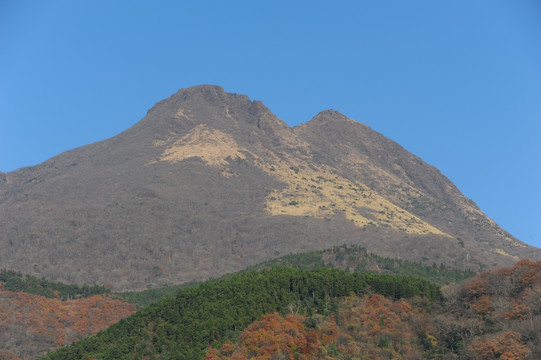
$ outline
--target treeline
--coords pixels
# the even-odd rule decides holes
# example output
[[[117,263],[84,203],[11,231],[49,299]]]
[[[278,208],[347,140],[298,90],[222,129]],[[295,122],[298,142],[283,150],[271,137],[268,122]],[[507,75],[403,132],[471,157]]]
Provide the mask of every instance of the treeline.
[[[258,269],[269,268],[275,266],[289,266],[301,269],[309,269],[325,267],[332,268],[337,268],[352,272],[367,272],[384,273],[400,275],[412,275],[421,277],[442,285],[460,281],[466,278],[473,277],[476,273],[470,270],[461,270],[449,267],[442,264],[438,264],[424,265],[420,263],[396,258],[389,258],[383,257],[367,252],[365,248],[357,245],[341,245],[330,249],[287,255],[274,259],[269,260],[251,267],[251,269]]]
[[[210,343],[215,345],[238,336],[243,329],[266,313],[304,313],[309,316],[314,313],[331,313],[337,310],[338,299],[352,294],[377,293],[397,299],[421,296],[433,301],[440,297],[440,287],[422,278],[408,276],[393,276],[385,274],[349,273],[335,269],[322,268],[311,271],[295,269],[288,267],[279,267],[268,270],[244,272],[205,282],[197,286],[179,291],[177,298],[168,298],[139,312],[91,338],[85,339],[69,347],[60,349],[47,355],[46,359],[98,358],[103,359],[202,359]]]
[[[286,266],[300,269],[337,268],[349,272],[364,272],[419,276],[441,285],[457,282],[475,275],[475,272],[468,270],[460,270],[448,267],[442,264],[423,265],[416,262],[394,258],[386,258],[367,252],[365,248],[355,245],[343,245],[324,250],[307,252],[298,254],[292,254],[269,260],[251,267],[247,271],[267,269],[278,266]],[[137,308],[141,309],[159,301],[167,296],[175,296],[179,290],[197,285],[197,281],[178,285],[171,285],[158,288],[134,292],[124,292],[115,294],[129,302],[135,304]]]
[[[188,282],[183,284],[175,285],[169,285],[157,288],[140,291],[127,291],[113,294],[116,296],[121,298],[130,303],[134,304],[138,309],[142,309],[150,305],[158,302],[163,299],[167,297],[174,297],[180,290],[195,286],[200,282]]]
[[[24,275],[19,272],[1,269],[0,272],[0,282],[6,290],[17,292],[24,292],[37,295],[64,300],[89,297],[95,295],[110,293],[110,290],[102,286],[86,286],[70,285],[57,282],[51,282],[42,278],[40,279],[30,275]]]

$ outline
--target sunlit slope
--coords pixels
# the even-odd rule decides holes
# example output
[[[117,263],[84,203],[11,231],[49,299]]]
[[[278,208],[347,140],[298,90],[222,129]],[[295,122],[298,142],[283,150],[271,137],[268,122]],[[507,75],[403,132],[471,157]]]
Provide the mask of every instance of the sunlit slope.
[[[233,159],[247,160],[247,155],[255,165],[280,182],[287,184],[286,189],[274,189],[266,198],[266,210],[273,215],[309,216],[324,219],[335,216],[337,212],[343,215],[358,227],[375,226],[386,226],[406,233],[419,234],[444,234],[440,230],[392,203],[364,184],[350,181],[333,173],[330,169],[288,156],[283,160],[275,154],[267,154],[267,160],[240,146],[231,135],[204,125],[200,125],[178,139],[172,137],[164,141],[158,141],[154,144],[159,147],[165,147],[158,161],[176,162],[195,157],[200,158],[206,165],[219,168],[224,176],[233,176],[227,161]]]

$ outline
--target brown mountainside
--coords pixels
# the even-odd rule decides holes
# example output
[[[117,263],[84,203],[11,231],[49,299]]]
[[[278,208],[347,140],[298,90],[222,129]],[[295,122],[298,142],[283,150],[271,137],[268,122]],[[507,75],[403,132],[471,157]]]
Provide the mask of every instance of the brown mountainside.
[[[335,111],[324,111],[307,123],[292,129],[258,101],[251,101],[247,96],[227,93],[220,87],[207,85],[184,89],[155,105],[139,123],[115,137],[61,154],[39,165],[0,175],[0,263],[3,267],[68,283],[109,284],[116,289],[138,289],[150,284],[180,282],[217,276],[284,254],[320,249],[347,243],[360,245],[377,254],[473,269],[510,265],[524,257],[541,259],[541,250],[526,245],[509,235],[485,215],[436,169],[385,137]]]

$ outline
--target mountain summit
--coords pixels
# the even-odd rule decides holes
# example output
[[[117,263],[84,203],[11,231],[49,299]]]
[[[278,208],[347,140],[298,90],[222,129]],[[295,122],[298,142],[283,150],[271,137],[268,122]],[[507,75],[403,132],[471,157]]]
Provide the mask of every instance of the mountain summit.
[[[481,210],[436,169],[382,135],[334,110],[323,111],[305,124],[292,128],[279,119],[259,101],[252,101],[247,96],[228,93],[218,86],[204,85],[181,90],[155,105],[140,122],[115,137],[61,154],[39,165],[0,175],[0,262],[3,267],[63,282],[107,285],[117,289],[136,289],[155,284],[183,282],[217,276],[284,254],[325,248],[342,244],[358,244],[377,254],[477,270],[511,264],[524,257],[541,259],[541,251],[517,240],[484,215]]]

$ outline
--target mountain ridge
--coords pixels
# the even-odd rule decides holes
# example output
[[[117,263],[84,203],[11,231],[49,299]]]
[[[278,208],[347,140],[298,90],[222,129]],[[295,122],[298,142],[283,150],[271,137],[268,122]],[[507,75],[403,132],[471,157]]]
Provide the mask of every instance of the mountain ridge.
[[[116,289],[139,289],[151,284],[178,283],[218,276],[281,255],[345,244],[358,244],[379,255],[446,264],[458,268],[479,269],[509,265],[524,257],[540,258],[541,250],[529,246],[514,238],[489,219],[438,170],[382,135],[334,110],[324,110],[307,123],[290,128],[259,101],[252,101],[247,96],[228,93],[218,86],[205,85],[181,90],[152,107],[141,121],[114,137],[60,154],[39,165],[7,173],[0,187],[0,244],[4,250],[0,255],[3,267],[62,282],[107,285]]]

